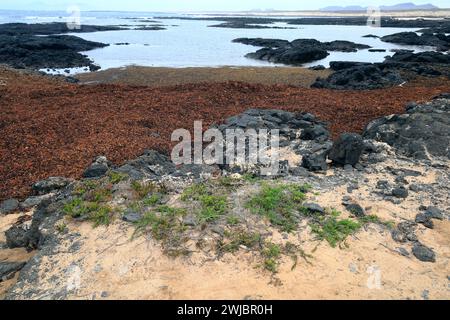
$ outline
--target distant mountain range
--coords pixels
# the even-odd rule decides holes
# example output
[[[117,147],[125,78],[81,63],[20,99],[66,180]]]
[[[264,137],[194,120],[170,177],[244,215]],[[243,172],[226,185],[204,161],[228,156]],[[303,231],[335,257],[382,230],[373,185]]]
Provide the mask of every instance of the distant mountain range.
[[[438,7],[431,4],[417,5],[411,2],[407,3],[403,3],[390,6],[380,6],[381,11],[399,11],[420,10],[428,10],[439,9]],[[328,6],[319,10],[323,12],[355,11],[366,11],[368,7],[356,6]]]

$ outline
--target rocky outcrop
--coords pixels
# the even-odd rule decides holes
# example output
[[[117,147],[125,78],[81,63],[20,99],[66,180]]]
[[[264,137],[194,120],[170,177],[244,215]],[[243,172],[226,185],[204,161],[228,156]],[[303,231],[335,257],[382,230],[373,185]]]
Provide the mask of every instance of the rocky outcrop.
[[[372,139],[384,142],[392,146],[405,155],[420,159],[430,159],[432,156],[450,159],[450,99],[436,99],[434,101],[420,105],[412,104],[408,106],[405,114],[399,115],[393,115],[375,120],[368,125],[365,130],[363,136],[368,139]]]
[[[95,178],[100,177],[106,174],[106,173],[109,169],[109,163],[106,157],[102,156],[100,156],[95,159],[95,161],[84,171],[83,176],[85,178]]]
[[[100,69],[92,61],[80,52],[108,46],[107,44],[89,41],[74,36],[62,35],[41,36],[29,35],[5,35],[0,32],[0,61],[15,68],[29,68],[34,69],[87,67],[92,71]]]
[[[437,51],[445,51],[449,50],[450,46],[450,37],[443,34],[424,33],[420,35],[414,32],[401,32],[398,33],[381,37],[381,40],[385,42],[400,44],[405,45],[430,46],[436,47]]]
[[[90,25],[82,24],[77,28],[73,29],[69,29],[67,23],[61,22],[54,22],[52,23],[38,23],[34,24],[18,23],[12,23],[0,24],[0,35],[18,36],[19,35],[53,35],[67,33],[84,33],[106,31],[111,31],[124,30],[124,28],[116,26],[110,26]]]
[[[330,62],[330,68],[335,72],[325,79],[319,78],[313,83],[311,87],[316,88],[322,88],[342,90],[366,90],[377,89],[399,85],[419,76],[434,77],[445,75],[450,76],[450,72],[448,72],[448,64],[450,64],[450,56],[437,52],[424,52],[416,53],[406,50],[397,51],[392,57],[387,57],[383,63],[373,63],[338,61]]]
[[[37,182],[32,186],[33,191],[39,195],[47,194],[53,191],[61,189],[65,187],[69,184],[71,180],[63,177],[50,177],[50,178]]]
[[[332,74],[326,79],[318,78],[315,83],[312,84],[311,88],[322,88],[342,90],[367,90],[378,89],[400,84],[404,82],[404,80],[398,71],[386,68],[382,65],[353,63],[338,63],[334,64],[334,68],[338,68],[339,71]],[[348,66],[347,68],[343,66]]]
[[[19,209],[19,201],[16,199],[8,199],[6,200],[1,202],[0,205],[0,214],[9,214],[14,212]]]
[[[328,155],[330,160],[337,164],[344,165],[350,165],[354,166],[358,163],[364,147],[363,140],[361,136],[357,134],[347,133],[343,133],[333,145]]]
[[[241,43],[249,45],[263,47],[263,48],[253,53],[246,54],[246,57],[254,59],[267,61],[275,63],[280,63],[290,65],[297,65],[322,59],[328,56],[330,51],[351,52],[355,52],[360,49],[366,49],[371,47],[369,46],[346,41],[339,40],[330,42],[321,42],[314,39],[298,39],[291,42],[285,40],[273,39],[251,38],[239,38],[232,41],[236,43]]]

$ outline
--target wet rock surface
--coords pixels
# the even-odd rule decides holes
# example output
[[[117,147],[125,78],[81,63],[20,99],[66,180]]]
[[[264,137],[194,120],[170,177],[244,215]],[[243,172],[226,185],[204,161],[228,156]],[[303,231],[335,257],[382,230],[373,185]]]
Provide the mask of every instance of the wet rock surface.
[[[74,36],[64,35],[36,36],[34,35],[4,35],[0,30],[0,60],[5,63],[15,68],[23,69],[24,68],[36,69],[51,68],[64,68],[87,67],[92,71],[100,69],[88,57],[78,52],[87,51],[97,48],[102,48],[108,46],[107,44],[89,41]]]
[[[321,42],[314,39],[299,39],[289,42],[284,40],[274,39],[248,38],[239,38],[232,41],[237,43],[241,43],[254,46],[262,46],[265,47],[253,53],[246,54],[246,57],[254,59],[267,61],[275,63],[280,63],[290,65],[297,65],[322,59],[329,55],[328,51],[351,52],[355,52],[361,49],[366,49],[371,47],[369,46],[346,41]]]
[[[450,56],[437,52],[422,52],[416,53],[406,50],[400,50],[391,57],[386,57],[385,61],[381,63],[374,63],[339,61],[334,61],[330,62],[330,68],[336,72],[332,73],[327,79],[318,78],[316,82],[312,84],[311,88],[324,88],[340,90],[368,90],[384,88],[403,84],[419,76],[429,77],[450,76],[448,69],[450,62]]]
[[[432,33],[424,33],[419,35],[415,32],[401,32],[398,33],[381,37],[381,41],[399,44],[406,45],[431,46],[436,47],[440,51],[446,51],[450,49],[450,37],[445,35],[444,33],[440,33],[436,34]]]

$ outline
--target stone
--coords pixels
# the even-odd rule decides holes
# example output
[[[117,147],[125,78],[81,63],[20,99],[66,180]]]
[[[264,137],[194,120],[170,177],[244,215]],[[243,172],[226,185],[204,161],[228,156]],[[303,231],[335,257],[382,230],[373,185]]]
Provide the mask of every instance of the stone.
[[[0,203],[0,214],[9,214],[14,212],[18,210],[19,208],[19,201],[16,199],[7,199]]]
[[[423,262],[432,262],[432,263],[436,262],[436,255],[433,250],[418,242],[414,244],[412,251],[413,255],[419,260]]]
[[[54,197],[54,194],[52,193],[48,193],[50,194],[46,194],[38,196],[33,196],[28,198],[19,205],[21,209],[26,209],[40,205],[41,203]]]
[[[302,167],[314,172],[315,171],[325,171],[328,169],[328,165],[326,159],[328,151],[324,151],[326,152],[308,153],[303,156],[301,165]]]
[[[398,242],[403,243],[410,241],[414,242],[417,241],[417,237],[415,233],[415,232],[417,225],[415,222],[405,221],[400,223],[399,223],[395,229],[393,229],[391,233],[393,240]]]
[[[424,214],[430,218],[433,219],[442,220],[444,219],[444,215],[442,211],[436,207],[431,206],[426,209]]]
[[[324,208],[322,208],[319,204],[315,203],[307,202],[308,203],[304,203],[302,206],[303,209],[310,213],[315,213],[324,214],[325,212]]]
[[[135,223],[141,220],[142,218],[142,214],[135,212],[129,211],[131,212],[124,212],[126,213],[122,216],[122,220],[126,222],[133,223]]]
[[[333,161],[333,163],[341,165],[348,165],[348,164],[353,166],[357,164],[359,160],[363,150],[364,144],[361,136],[357,134],[349,133],[343,133],[339,138],[333,145],[328,155],[329,159]]]
[[[300,138],[304,140],[316,140],[320,138],[328,139],[329,135],[329,131],[324,127],[320,125],[314,125],[314,126],[307,128],[304,129],[301,134]]]
[[[5,232],[6,241],[7,247],[11,249],[18,248],[27,247],[29,242],[28,231],[27,229],[21,226],[13,226]]]
[[[399,247],[396,249],[399,254],[403,256],[407,257],[411,254],[406,249],[402,247]]]
[[[364,64],[362,65],[358,65],[348,68],[341,69],[333,73],[325,79],[319,78],[310,86],[313,88],[324,88],[338,90],[366,90],[379,89],[401,84],[405,81],[397,70],[378,64]]]
[[[408,197],[408,193],[409,194],[407,189],[403,187],[397,187],[392,190],[392,195],[397,198],[402,199],[404,199]]]
[[[4,261],[0,262],[0,282],[3,281],[8,280],[12,278],[16,272],[20,271],[25,265],[27,263],[23,262],[9,262]]]
[[[193,215],[189,214],[183,218],[183,224],[187,226],[196,226],[197,224],[197,218]]]
[[[450,124],[448,120],[450,117],[450,99],[435,100],[408,108],[405,114],[397,115],[393,115],[377,119],[369,123],[366,127],[363,134],[364,138],[371,139],[387,143],[403,155],[416,159],[423,160],[430,160],[430,157],[440,157],[450,159]]]
[[[430,229],[432,229],[434,228],[434,224],[430,217],[423,213],[419,213],[421,214],[416,215],[415,220],[416,223],[422,224],[426,227]]]
[[[70,179],[69,179],[62,177],[50,177],[50,178],[40,181],[36,183],[32,186],[33,191],[37,194],[40,195],[46,194],[52,192],[52,191],[61,189],[65,187],[70,183]]]
[[[99,157],[84,171],[83,176],[85,178],[96,178],[101,177],[105,175],[109,169],[108,162],[106,158],[107,157],[100,156],[102,157]]]
[[[356,217],[361,218],[359,217],[363,217],[367,214],[365,214],[365,210],[358,204],[353,203],[346,206],[346,209]]]

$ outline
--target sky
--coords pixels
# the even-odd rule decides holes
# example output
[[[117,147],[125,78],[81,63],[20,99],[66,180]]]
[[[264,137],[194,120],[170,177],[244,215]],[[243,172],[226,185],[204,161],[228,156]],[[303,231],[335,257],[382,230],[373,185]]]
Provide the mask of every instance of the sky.
[[[368,6],[373,5],[390,5],[404,2],[408,2],[411,0],[384,0],[380,1],[374,0],[320,0],[312,1],[290,0],[0,0],[0,9],[25,10],[65,10],[69,7],[75,5],[79,6],[82,11],[96,10],[137,11],[227,11],[236,11],[260,9],[293,10],[312,10],[332,5],[337,5],[341,6],[354,5]],[[431,0],[430,2],[437,6],[444,8],[450,7],[449,0]],[[416,1],[417,4],[428,3],[425,1]]]

